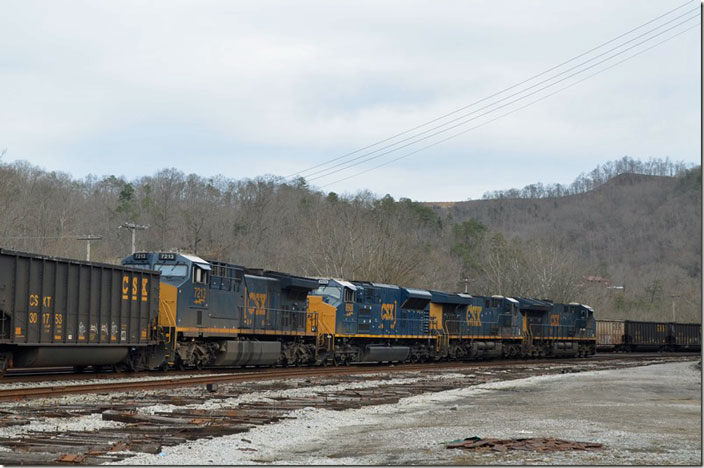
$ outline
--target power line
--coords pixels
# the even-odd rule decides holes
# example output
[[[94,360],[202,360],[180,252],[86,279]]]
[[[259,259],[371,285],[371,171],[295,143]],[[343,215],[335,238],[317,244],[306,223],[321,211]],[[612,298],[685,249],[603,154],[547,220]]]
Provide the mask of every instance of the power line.
[[[646,26],[692,3],[692,1],[688,1],[638,26],[607,41],[546,70],[484,98],[444,115],[402,132],[364,147],[331,159],[327,161],[289,175],[285,176],[286,179],[301,175],[319,167],[323,166],[382,144],[446,118],[487,100],[497,96],[548,73],[560,67],[586,55],[598,49]]]
[[[349,164],[355,161],[362,163],[379,157],[409,146],[404,145],[376,156],[367,158],[375,153],[391,148],[407,141],[412,140],[430,132],[437,130],[460,120],[468,116],[492,107],[499,103],[516,96],[578,68],[623,46],[655,31],[686,15],[698,10],[698,7],[670,20],[642,34],[622,43],[617,46],[563,71],[510,95],[506,96],[487,105],[419,133],[373,151],[358,156],[348,161],[343,161],[325,169],[321,169],[312,173],[307,176],[308,181],[316,180],[338,172],[336,168],[345,165],[342,170],[359,164]],[[426,138],[420,138],[413,143],[422,141]],[[589,70],[589,66],[582,71]],[[565,80],[558,80],[555,84]],[[630,50],[629,47],[622,52]],[[438,133],[434,133],[431,137]],[[497,109],[504,107],[500,106]],[[316,175],[316,177],[310,177]]]
[[[693,19],[699,19],[698,14],[683,21],[640,42],[618,52],[596,63],[582,69],[555,82],[545,86],[502,105],[496,107],[475,117],[470,118],[421,138],[418,138],[420,134],[406,140],[417,138],[413,141],[404,145],[394,148],[382,153],[362,159],[357,159],[346,162],[344,167],[332,170],[332,168],[325,171],[328,173],[315,177],[309,178],[308,181],[316,180],[345,170],[350,168],[381,157],[391,153],[429,139],[492,113],[498,110],[509,106],[547,89],[595,67],[629,51],[660,36],[665,33],[672,30]],[[460,117],[464,118],[477,112],[476,111]],[[495,103],[484,108],[492,107]],[[523,93],[520,92],[513,95],[513,96]],[[442,128],[444,124],[436,128]]]
[[[65,235],[61,236],[4,236],[0,237],[0,239],[26,240],[33,239],[77,239],[80,235]]]
[[[602,73],[644,53],[687,32],[700,26],[701,22],[679,32],[647,48],[643,49],[624,59],[570,84],[556,91],[541,97],[527,104],[475,126],[457,133],[431,144],[365,170],[337,180],[321,186],[320,188],[326,187],[357,177],[410,156],[424,150],[438,145],[449,140],[462,135],[519,111],[568,89],[586,80]]]
[[[510,95],[504,97],[487,105],[455,118],[449,121],[391,144],[341,163],[336,164],[326,169],[319,170],[308,175],[308,182],[339,172],[336,168],[343,166],[340,171],[380,157],[432,137],[442,132],[436,132],[425,138],[418,137],[447,126],[483,110],[488,109],[506,100],[516,96],[578,68],[623,46],[655,31],[686,15],[698,10],[698,8],[689,11],[666,22],[648,31],[585,61]],[[373,157],[367,157],[385,149],[392,148],[415,138],[419,138],[411,143],[390,150]],[[551,85],[541,88],[540,91],[563,81],[559,80]],[[674,26],[678,26],[694,18],[694,16]],[[500,109],[506,106],[498,106],[490,112]],[[460,124],[461,125],[476,119],[469,119]],[[621,53],[629,51],[633,47],[624,49]],[[585,68],[578,73],[588,70],[594,66]],[[451,130],[457,126],[452,126],[443,131]],[[670,30],[670,28],[661,32],[661,34]],[[531,93],[523,97],[527,97],[536,93]],[[608,59],[618,56],[617,53]],[[651,40],[659,35],[650,37]],[[576,75],[572,73],[568,78]],[[596,65],[604,62],[597,62]],[[315,178],[310,176],[317,175]]]

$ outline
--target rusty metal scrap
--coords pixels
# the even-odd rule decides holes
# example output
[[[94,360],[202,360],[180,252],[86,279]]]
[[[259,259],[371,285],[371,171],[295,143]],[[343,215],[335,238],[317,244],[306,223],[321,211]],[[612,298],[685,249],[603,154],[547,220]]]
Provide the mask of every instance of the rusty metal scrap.
[[[464,440],[448,444],[445,448],[452,449],[457,448],[467,450],[490,450],[500,452],[506,452],[512,450],[524,450],[541,452],[564,451],[571,451],[575,450],[580,451],[601,449],[603,445],[599,443],[569,441],[553,438],[529,438],[507,439],[496,439],[492,438],[482,439],[475,436]]]
[[[55,460],[56,462],[61,463],[72,463],[76,464],[81,463],[85,460],[85,456],[80,454],[65,454]]]

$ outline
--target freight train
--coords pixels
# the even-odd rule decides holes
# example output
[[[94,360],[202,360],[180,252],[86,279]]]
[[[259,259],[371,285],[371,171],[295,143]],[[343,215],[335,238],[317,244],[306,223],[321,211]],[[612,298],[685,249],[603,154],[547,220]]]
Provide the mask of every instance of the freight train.
[[[597,320],[597,350],[602,351],[629,352],[634,351],[691,351],[696,352],[701,350],[701,324],[693,323],[655,322],[624,320]]]
[[[504,357],[585,356],[595,353],[596,337],[593,309],[580,304],[560,304],[527,298],[487,297],[408,288],[380,283],[308,278],[272,271],[249,269],[241,266],[174,252],[138,252],[124,259],[120,266],[0,250],[0,367],[84,366],[113,366],[126,369],[202,368],[208,366],[273,366],[345,364],[364,362],[407,362]]]
[[[7,367],[86,366],[132,370],[139,369],[199,368],[215,366],[266,366],[341,365],[366,362],[411,362],[508,357],[587,356],[596,352],[596,322],[592,308],[578,303],[563,304],[529,298],[459,294],[359,281],[305,277],[265,270],[259,270],[174,252],[138,252],[113,265],[0,250],[0,365],[3,372]]]

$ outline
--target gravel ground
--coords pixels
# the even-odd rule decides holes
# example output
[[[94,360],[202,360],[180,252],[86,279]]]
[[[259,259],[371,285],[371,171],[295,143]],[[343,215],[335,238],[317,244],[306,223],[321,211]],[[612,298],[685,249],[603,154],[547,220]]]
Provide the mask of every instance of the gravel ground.
[[[255,428],[246,433],[195,442],[167,448],[159,455],[141,455],[124,460],[121,464],[214,465],[274,464],[281,465],[353,464],[396,465],[429,464],[453,465],[486,464],[670,465],[675,464],[701,465],[701,372],[691,361],[622,369],[543,376],[479,385],[461,389],[406,398],[396,404],[341,411],[317,410],[306,408],[293,412],[297,419]],[[604,450],[589,452],[569,452],[542,454],[533,452],[477,453],[445,449],[445,443],[472,436],[487,438],[548,437],[585,442],[598,442],[605,445]]]

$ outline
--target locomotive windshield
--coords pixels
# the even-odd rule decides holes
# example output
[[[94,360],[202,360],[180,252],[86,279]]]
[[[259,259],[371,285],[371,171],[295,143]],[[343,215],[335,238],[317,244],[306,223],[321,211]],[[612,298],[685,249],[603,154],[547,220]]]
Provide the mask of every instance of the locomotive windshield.
[[[331,303],[337,303],[341,302],[341,289],[339,286],[329,285],[321,285],[320,287],[312,292],[312,294],[323,296],[324,298],[328,298],[326,302]]]
[[[188,267],[183,264],[174,264],[160,263],[156,263],[154,269],[162,272],[162,276],[177,277],[186,277],[188,274]]]

